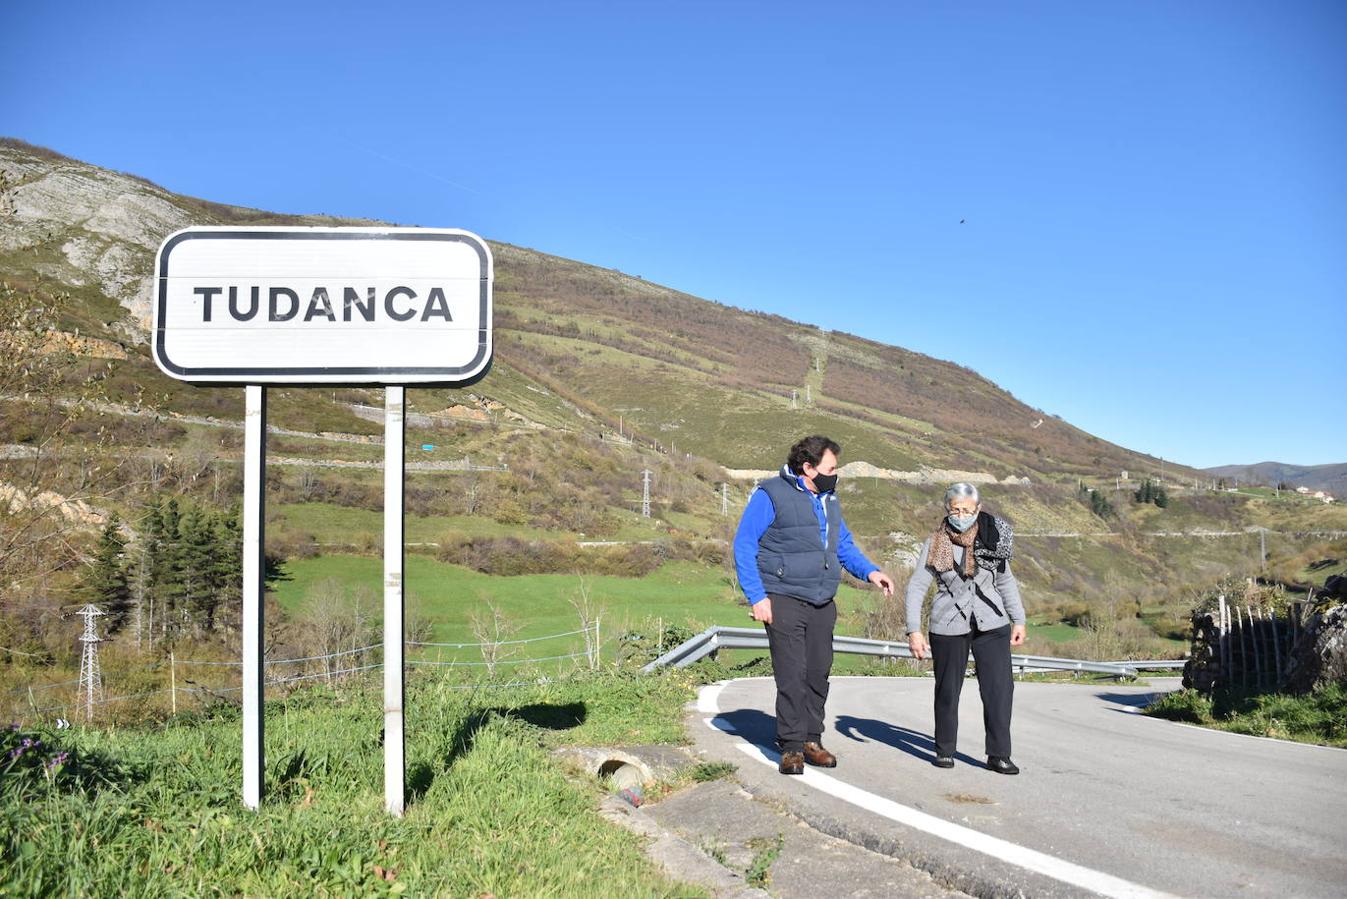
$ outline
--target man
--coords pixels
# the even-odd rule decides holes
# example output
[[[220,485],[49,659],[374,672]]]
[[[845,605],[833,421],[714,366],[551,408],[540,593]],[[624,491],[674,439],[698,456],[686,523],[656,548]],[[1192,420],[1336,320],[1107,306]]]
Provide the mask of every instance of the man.
[[[733,544],[739,582],[751,606],[753,619],[766,625],[777,690],[776,711],[777,741],[782,751],[780,773],[802,775],[805,762],[819,767],[835,767],[838,759],[821,744],[837,611],[834,600],[843,567],[856,577],[878,585],[887,597],[893,594],[894,582],[854,545],[835,492],[840,445],[824,436],[808,436],[793,446],[779,476],[762,482],[745,507]]]

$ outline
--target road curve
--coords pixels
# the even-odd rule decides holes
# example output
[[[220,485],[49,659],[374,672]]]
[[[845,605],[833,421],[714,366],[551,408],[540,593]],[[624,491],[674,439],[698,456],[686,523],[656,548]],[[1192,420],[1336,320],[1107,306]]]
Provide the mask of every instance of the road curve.
[[[814,826],[925,867],[953,886],[978,895],[1245,896],[1347,896],[1347,859],[1342,850],[1342,824],[1347,805],[1347,751],[1205,730],[1141,716],[1136,710],[1158,691],[1177,687],[1174,679],[1155,680],[1149,687],[1018,682],[1012,731],[1020,777],[999,776],[982,768],[983,729],[975,680],[967,683],[961,708],[960,753],[953,771],[932,767],[932,681],[928,678],[833,678],[826,743],[841,759],[837,770],[808,769],[804,778],[777,775],[772,745],[774,688],[769,678],[742,679],[704,689],[689,725],[698,748],[710,757],[735,762],[748,790],[783,801]]]

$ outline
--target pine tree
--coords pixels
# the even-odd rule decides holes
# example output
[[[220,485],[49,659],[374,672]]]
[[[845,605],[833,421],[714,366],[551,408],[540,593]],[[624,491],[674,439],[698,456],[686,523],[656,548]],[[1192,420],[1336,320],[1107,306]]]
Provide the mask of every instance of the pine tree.
[[[114,633],[122,627],[126,619],[131,599],[125,555],[125,541],[120,532],[121,526],[119,517],[114,512],[101,532],[92,563],[82,576],[78,590],[81,599],[101,606],[108,611],[109,633]]]
[[[1108,518],[1115,514],[1115,510],[1111,502],[1103,495],[1102,491],[1096,490],[1090,493],[1090,497],[1091,511],[1096,515],[1102,518]]]
[[[159,629],[161,635],[168,636],[180,627],[182,616],[181,602],[184,590],[183,581],[184,564],[180,533],[181,517],[177,500],[169,499],[167,503],[157,508],[157,514],[151,519],[156,525],[153,548],[149,561],[149,581],[150,591],[159,610]]]
[[[1142,482],[1141,486],[1134,494],[1135,501],[1142,504],[1151,503],[1161,508],[1167,507],[1168,503],[1167,493],[1162,486],[1153,483],[1148,478]]]
[[[179,531],[179,559],[181,563],[179,600],[184,614],[189,618],[197,635],[212,627],[217,595],[214,560],[214,535],[211,520],[194,504],[181,516]]]
[[[137,591],[143,605],[141,612],[145,635],[149,642],[153,646],[157,626],[161,621],[165,610],[160,599],[156,577],[160,570],[159,558],[165,538],[162,511],[157,500],[146,510],[141,528],[141,544],[136,573]]]

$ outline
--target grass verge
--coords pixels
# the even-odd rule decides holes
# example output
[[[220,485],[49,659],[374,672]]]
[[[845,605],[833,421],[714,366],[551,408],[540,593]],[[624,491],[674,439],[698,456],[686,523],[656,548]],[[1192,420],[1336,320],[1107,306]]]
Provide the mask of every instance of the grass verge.
[[[602,820],[595,811],[598,788],[567,780],[546,752],[563,743],[675,742],[682,739],[681,707],[692,695],[690,678],[677,672],[651,678],[607,671],[549,684],[507,689],[469,688],[441,679],[415,679],[409,683],[407,754],[408,808],[403,819],[383,813],[380,695],[375,683],[366,690],[308,690],[267,706],[267,794],[257,814],[241,808],[238,713],[227,706],[142,729],[6,730],[0,763],[0,811],[6,824],[0,839],[0,895],[163,896],[239,895],[594,896],[701,896],[701,892],[666,880],[646,858],[636,837]],[[11,758],[24,739],[42,741]]]
[[[1191,689],[1165,694],[1145,710],[1147,715],[1238,733],[1347,748],[1347,689],[1340,685],[1331,685],[1316,692],[1301,696],[1276,693],[1248,693],[1236,690],[1218,690],[1210,697]]]

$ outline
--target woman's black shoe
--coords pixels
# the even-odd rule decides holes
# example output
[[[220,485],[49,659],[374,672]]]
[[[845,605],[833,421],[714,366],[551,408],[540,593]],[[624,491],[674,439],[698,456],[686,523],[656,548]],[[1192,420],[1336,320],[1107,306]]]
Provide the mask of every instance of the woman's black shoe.
[[[1020,769],[1008,758],[989,756],[987,760],[987,768],[998,773],[1009,775],[1015,775],[1020,773]]]
[[[935,767],[946,769],[953,768],[955,763],[953,758],[951,756],[943,755],[937,755],[934,759],[932,763]]]

